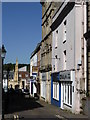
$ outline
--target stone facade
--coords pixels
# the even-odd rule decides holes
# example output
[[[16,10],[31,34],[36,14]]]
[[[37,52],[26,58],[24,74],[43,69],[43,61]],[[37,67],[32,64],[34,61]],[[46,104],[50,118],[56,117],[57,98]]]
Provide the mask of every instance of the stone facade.
[[[51,73],[52,67],[51,63],[52,65],[52,32],[50,27],[52,22],[52,17],[56,8],[57,3],[45,2],[40,4],[42,4],[42,34],[41,49],[41,59],[40,70],[41,74],[40,72],[41,79],[40,77],[41,81],[40,79],[41,93],[41,99],[43,99],[47,102],[51,103],[51,79],[50,75]]]
[[[14,78],[13,80],[9,79],[8,82],[8,88],[12,87],[14,90],[16,85],[17,87],[18,85],[18,60],[16,58],[16,63],[15,67]]]

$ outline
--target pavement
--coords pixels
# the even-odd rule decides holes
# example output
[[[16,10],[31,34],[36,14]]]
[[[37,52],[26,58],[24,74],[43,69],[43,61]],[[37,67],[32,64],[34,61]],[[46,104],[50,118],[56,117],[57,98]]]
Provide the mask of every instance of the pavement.
[[[32,120],[36,119],[35,120],[37,119],[38,120],[90,120],[88,117],[88,116],[80,114],[74,114],[68,111],[62,110],[58,107],[47,103],[41,100],[35,100],[35,99],[30,97],[28,98],[18,98],[17,96],[16,100],[14,97],[13,101],[10,97],[11,101],[10,99],[8,105],[7,109],[8,107],[7,111],[6,111],[4,116],[5,120],[24,120],[28,119]]]

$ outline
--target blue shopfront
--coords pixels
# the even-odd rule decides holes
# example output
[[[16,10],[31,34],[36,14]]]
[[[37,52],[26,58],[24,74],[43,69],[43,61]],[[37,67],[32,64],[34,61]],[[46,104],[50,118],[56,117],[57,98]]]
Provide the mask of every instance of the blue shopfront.
[[[60,76],[60,72],[54,72],[56,73],[52,73],[51,76],[51,104],[55,105],[59,107],[61,107],[61,89]]]

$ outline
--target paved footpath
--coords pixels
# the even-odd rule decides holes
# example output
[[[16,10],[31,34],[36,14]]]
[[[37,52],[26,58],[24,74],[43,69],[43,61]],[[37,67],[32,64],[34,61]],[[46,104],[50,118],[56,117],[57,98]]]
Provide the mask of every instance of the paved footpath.
[[[59,108],[53,105],[52,105],[40,100],[40,101],[38,100],[33,102],[31,101],[32,106],[35,106],[31,108],[33,109],[29,109],[18,111],[17,113],[17,111],[7,114],[4,115],[5,119],[6,120],[8,119],[13,120],[13,117],[15,120],[17,116],[17,120],[24,120],[28,119],[32,120],[36,119],[34,120],[41,120],[39,119],[44,120],[89,120],[89,118],[87,116],[79,114],[80,115],[76,115],[71,113],[67,111],[62,110]],[[20,107],[18,106],[17,106],[15,107]]]

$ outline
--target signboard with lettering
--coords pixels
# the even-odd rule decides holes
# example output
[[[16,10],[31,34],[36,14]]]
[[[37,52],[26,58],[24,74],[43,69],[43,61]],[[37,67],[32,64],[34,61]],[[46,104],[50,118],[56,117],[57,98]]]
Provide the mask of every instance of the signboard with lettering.
[[[56,80],[56,82],[59,81],[59,74],[61,73],[53,73],[52,75],[54,83]]]
[[[64,72],[60,72],[60,81],[71,81],[71,71],[62,71]]]

